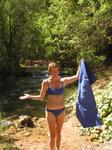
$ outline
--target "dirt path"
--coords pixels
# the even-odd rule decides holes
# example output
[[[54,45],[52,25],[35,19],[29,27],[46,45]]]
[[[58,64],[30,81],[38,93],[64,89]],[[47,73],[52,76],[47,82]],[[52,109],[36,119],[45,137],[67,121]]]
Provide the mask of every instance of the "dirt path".
[[[100,147],[97,146],[99,145],[94,143],[88,138],[90,137],[81,136],[80,134],[80,130],[78,126],[78,122],[76,118],[74,117],[76,116],[72,117],[66,121],[64,123],[62,130],[62,135],[61,150],[96,150]],[[48,143],[48,135],[46,136],[39,136],[41,137],[37,136],[37,137],[35,136],[31,137],[31,136],[24,138],[15,142],[17,146],[23,149],[24,150],[49,150]]]
[[[88,137],[85,137],[80,135],[80,131],[78,126],[78,122],[76,118],[75,117],[71,117],[68,121],[64,123],[63,129],[62,132],[62,150],[96,150],[96,148],[97,146],[90,141]]]

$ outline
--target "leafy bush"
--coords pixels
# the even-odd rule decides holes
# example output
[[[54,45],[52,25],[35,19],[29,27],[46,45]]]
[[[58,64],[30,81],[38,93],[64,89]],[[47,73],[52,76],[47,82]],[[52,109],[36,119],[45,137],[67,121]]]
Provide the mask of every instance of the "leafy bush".
[[[103,125],[101,127],[97,127],[85,129],[82,128],[82,134],[88,134],[92,136],[92,140],[96,140],[94,139],[100,140],[100,142],[104,142],[103,141],[112,139],[112,80],[105,88],[101,90],[97,90],[95,93],[97,105],[98,107],[99,113],[101,117]]]

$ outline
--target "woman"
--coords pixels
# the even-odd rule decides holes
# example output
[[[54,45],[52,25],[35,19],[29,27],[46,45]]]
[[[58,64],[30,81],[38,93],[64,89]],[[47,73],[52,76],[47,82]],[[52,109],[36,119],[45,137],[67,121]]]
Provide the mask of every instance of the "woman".
[[[48,71],[50,75],[50,77],[42,82],[42,85],[40,95],[33,95],[25,94],[25,95],[20,97],[20,99],[28,99],[39,100],[43,100],[47,92],[48,98],[48,100],[46,106],[46,113],[50,134],[50,150],[54,150],[55,144],[56,143],[57,150],[61,149],[60,148],[61,135],[61,131],[64,120],[64,87],[69,84],[73,83],[74,81],[78,80],[79,72],[79,68],[76,75],[70,77],[66,77],[62,78],[59,76],[59,68],[57,64],[53,62],[54,63],[50,63],[48,67]]]

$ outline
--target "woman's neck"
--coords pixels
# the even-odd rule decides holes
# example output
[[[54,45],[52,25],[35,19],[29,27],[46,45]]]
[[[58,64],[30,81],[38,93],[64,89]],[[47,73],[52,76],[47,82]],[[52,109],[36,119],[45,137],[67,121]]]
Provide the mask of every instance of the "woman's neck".
[[[54,77],[53,78],[51,75],[50,80],[54,82],[60,81],[60,76]]]

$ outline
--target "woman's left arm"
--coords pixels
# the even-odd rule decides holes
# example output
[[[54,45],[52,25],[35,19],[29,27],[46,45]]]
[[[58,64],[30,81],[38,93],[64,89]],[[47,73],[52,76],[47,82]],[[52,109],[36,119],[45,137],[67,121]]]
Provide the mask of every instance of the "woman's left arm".
[[[79,79],[79,76],[80,68],[78,68],[76,75],[69,77],[67,77],[63,78],[63,81],[65,86],[74,82]]]

